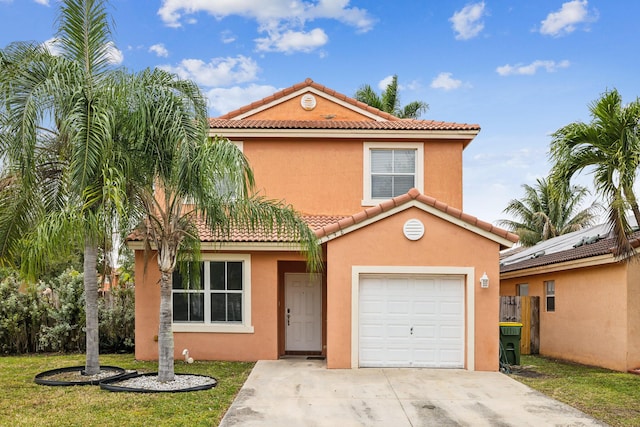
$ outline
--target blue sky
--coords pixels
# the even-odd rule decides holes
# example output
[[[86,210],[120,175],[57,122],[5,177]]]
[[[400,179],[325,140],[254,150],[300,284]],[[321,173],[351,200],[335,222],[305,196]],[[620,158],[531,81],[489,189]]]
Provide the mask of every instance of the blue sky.
[[[209,98],[209,115],[218,116],[308,78],[350,96],[364,83],[381,88],[393,73],[399,77],[401,103],[422,99],[431,107],[421,118],[480,124],[481,132],[464,153],[464,211],[490,222],[507,217],[502,211],[510,199],[523,196],[522,184],[534,185],[536,178],[547,176],[549,168],[547,157],[550,133],[573,121],[590,121],[588,106],[606,90],[617,88],[628,103],[640,95],[640,58],[637,45],[640,2],[615,0],[497,0],[493,1],[423,0],[368,1],[364,0],[111,0],[108,7],[114,21],[115,61],[134,71],[149,67],[162,67],[196,81]],[[59,2],[52,0],[0,0],[0,47],[17,40],[47,41],[53,38]],[[583,174],[577,182],[591,186],[591,177]]]

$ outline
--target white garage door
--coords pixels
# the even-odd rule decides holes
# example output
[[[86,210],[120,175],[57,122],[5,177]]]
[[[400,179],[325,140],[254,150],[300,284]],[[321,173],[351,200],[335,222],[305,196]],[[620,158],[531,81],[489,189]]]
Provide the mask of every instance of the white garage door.
[[[464,289],[463,278],[459,276],[439,276],[435,277],[413,276],[372,276],[361,278],[359,290],[359,367],[409,367],[464,368]]]

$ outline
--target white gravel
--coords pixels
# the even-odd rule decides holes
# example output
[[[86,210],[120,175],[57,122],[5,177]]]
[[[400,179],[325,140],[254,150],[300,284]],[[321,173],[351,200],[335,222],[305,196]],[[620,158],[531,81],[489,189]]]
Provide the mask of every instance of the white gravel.
[[[159,382],[157,375],[145,375],[116,382],[110,384],[114,386],[159,391],[173,391],[208,385],[215,385],[217,381],[213,378],[204,376],[183,374],[175,374],[175,380],[170,382]]]

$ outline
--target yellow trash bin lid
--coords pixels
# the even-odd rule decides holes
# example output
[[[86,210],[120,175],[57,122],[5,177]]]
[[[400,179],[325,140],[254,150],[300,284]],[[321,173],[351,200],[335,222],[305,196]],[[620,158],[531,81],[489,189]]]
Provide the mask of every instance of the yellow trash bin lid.
[[[522,323],[516,322],[499,322],[499,326],[509,327],[512,326],[522,327],[523,325]]]

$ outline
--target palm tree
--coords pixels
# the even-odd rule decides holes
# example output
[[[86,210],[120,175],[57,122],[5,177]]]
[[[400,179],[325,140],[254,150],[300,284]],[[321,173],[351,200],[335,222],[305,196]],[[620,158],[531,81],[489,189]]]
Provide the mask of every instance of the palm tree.
[[[513,215],[518,220],[499,220],[499,224],[518,235],[523,246],[532,246],[542,241],[564,234],[579,230],[593,225],[600,207],[596,202],[586,209],[578,211],[579,207],[584,199],[589,193],[586,187],[580,186],[565,187],[559,191],[552,186],[546,179],[542,178],[537,180],[536,186],[523,185],[525,192],[524,198],[511,200],[503,212]]]
[[[129,173],[130,218],[143,224],[140,230],[148,249],[156,249],[158,269],[161,275],[158,344],[158,381],[174,381],[174,348],[172,328],[172,277],[179,260],[198,261],[200,252],[199,226],[208,228],[223,240],[236,228],[265,233],[277,233],[302,243],[311,270],[317,269],[320,263],[320,248],[313,233],[295,211],[281,202],[266,200],[253,194],[254,178],[246,158],[234,144],[223,138],[207,139],[208,126],[205,100],[197,86],[193,82],[181,80],[166,71],[146,70],[135,76],[129,76],[130,82],[114,86],[128,89],[116,107],[122,111],[117,116],[128,116],[133,125],[124,124],[120,134],[129,144],[129,151],[136,167]]]
[[[123,191],[127,181],[123,172],[125,153],[114,144],[114,117],[112,105],[116,103],[115,92],[111,86],[111,50],[110,29],[104,3],[96,0],[66,0],[61,4],[57,40],[62,55],[54,56],[45,47],[27,43],[15,43],[6,48],[0,56],[0,156],[4,161],[5,177],[11,177],[21,197],[2,208],[2,237],[0,258],[15,255],[23,242],[29,241],[29,251],[21,252],[22,260],[31,271],[45,261],[48,252],[64,250],[70,237],[84,242],[84,278],[86,317],[86,374],[93,375],[100,371],[99,359],[97,303],[98,289],[96,269],[98,247],[107,224],[111,222],[110,214],[121,209],[125,200]],[[47,195],[56,197],[42,199],[43,192],[51,189],[59,191]],[[42,167],[51,166],[51,174],[42,175]]]
[[[640,160],[640,137],[638,126],[640,119],[640,99],[623,106],[620,94],[614,89],[603,94],[600,99],[592,103],[589,108],[592,119],[590,124],[575,122],[561,128],[554,133],[550,149],[550,156],[554,163],[552,170],[553,179],[568,183],[575,174],[587,169],[592,172],[597,193],[605,199],[608,211],[608,220],[614,235],[617,255],[622,256],[633,254],[634,250],[629,241],[629,236],[632,230],[626,215],[629,207],[635,216],[636,224],[640,225],[640,209],[633,189]]]
[[[281,202],[272,201],[253,195],[254,178],[246,159],[238,148],[226,139],[204,139],[200,141],[184,139],[182,131],[176,131],[176,125],[191,124],[165,115],[171,108],[165,108],[167,97],[159,97],[161,105],[155,104],[158,117],[151,118],[156,125],[153,129],[155,136],[149,135],[144,140],[156,155],[145,170],[148,176],[156,177],[139,190],[138,195],[145,216],[142,234],[148,247],[156,249],[158,267],[161,274],[160,287],[160,317],[158,338],[159,360],[158,381],[174,381],[174,348],[172,328],[172,276],[182,253],[187,254],[187,260],[198,261],[200,251],[199,224],[209,229],[223,240],[236,228],[265,233],[278,233],[303,244],[311,270],[317,269],[320,261],[320,248],[313,233],[295,211]]]
[[[366,84],[359,88],[354,95],[355,99],[368,105],[393,115],[399,118],[405,118],[416,119],[429,108],[427,103],[420,101],[413,101],[401,108],[398,93],[398,88],[397,75],[393,75],[392,80],[387,86],[380,96],[374,91],[370,85]]]

